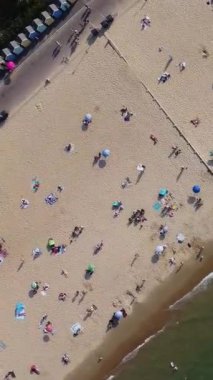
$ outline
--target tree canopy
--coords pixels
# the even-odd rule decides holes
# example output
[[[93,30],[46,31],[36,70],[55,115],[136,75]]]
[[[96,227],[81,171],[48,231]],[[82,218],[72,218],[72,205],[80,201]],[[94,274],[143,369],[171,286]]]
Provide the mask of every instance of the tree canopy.
[[[24,27],[31,23],[34,18],[38,17],[41,11],[45,10],[47,5],[53,2],[50,0],[1,0],[0,3],[0,49],[6,47],[9,42],[16,37],[18,33],[22,32]]]

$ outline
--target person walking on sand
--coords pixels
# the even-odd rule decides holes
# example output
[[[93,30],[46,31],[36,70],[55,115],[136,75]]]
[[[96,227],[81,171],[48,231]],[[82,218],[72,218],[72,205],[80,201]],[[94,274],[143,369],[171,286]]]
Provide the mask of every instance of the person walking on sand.
[[[61,48],[62,46],[62,45],[57,39],[55,42],[58,47]]]
[[[182,61],[184,62],[181,62],[178,64],[180,72],[184,71],[186,67],[186,62]]]

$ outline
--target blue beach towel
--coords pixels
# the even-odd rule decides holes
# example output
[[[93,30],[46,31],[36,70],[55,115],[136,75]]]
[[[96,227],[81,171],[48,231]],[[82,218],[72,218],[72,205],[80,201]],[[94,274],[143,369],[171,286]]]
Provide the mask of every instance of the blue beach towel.
[[[58,198],[54,193],[50,193],[45,199],[45,202],[50,205],[52,205],[57,202]]]
[[[153,209],[156,211],[160,211],[160,210],[162,206],[162,204],[161,203],[157,201],[157,203],[156,201],[153,205]]]
[[[25,309],[25,305],[22,303],[17,303],[15,309],[15,317],[17,320],[21,320],[25,319],[26,314]]]

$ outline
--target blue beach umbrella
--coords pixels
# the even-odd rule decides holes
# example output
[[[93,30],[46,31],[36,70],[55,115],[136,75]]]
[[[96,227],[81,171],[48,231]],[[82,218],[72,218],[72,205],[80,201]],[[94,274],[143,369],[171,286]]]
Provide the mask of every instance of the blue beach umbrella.
[[[167,195],[168,194],[168,190],[165,188],[161,188],[159,191],[159,196],[163,197]]]
[[[200,192],[201,190],[200,186],[198,185],[194,185],[192,189],[192,191],[196,194]]]
[[[122,311],[119,310],[114,313],[114,319],[115,317],[118,321],[119,320],[123,318],[123,314]]]
[[[92,121],[92,115],[88,113],[84,116],[84,121],[88,123],[91,123]]]
[[[109,149],[105,149],[101,151],[103,152],[101,153],[104,158],[105,158],[109,157],[111,153]]]

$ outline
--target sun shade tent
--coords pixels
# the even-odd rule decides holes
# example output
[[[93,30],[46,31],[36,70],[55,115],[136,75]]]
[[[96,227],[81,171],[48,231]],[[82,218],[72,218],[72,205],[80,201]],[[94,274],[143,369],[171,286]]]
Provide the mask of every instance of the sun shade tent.
[[[16,59],[16,58],[15,54],[12,53],[10,49],[6,48],[5,48],[1,50],[3,51],[2,52],[6,61],[15,61]]]
[[[33,20],[33,26],[35,27],[36,31],[40,33],[41,34],[45,32],[47,28],[47,26],[38,18],[37,18]]]
[[[48,26],[49,26],[54,23],[54,20],[51,16],[47,11],[43,11],[42,13],[41,11],[41,17],[43,22]]]
[[[55,19],[59,19],[63,16],[63,12],[54,4],[50,4],[48,8],[49,12],[50,10],[51,16]]]
[[[18,56],[22,54],[24,50],[24,49],[19,43],[14,40],[10,42],[10,47],[13,53]]]
[[[65,0],[57,0],[57,4],[61,10],[65,12],[70,9],[71,5]]]
[[[25,28],[25,29],[28,35],[28,38],[31,40],[37,40],[39,35],[38,34],[36,30],[30,25]]]
[[[27,48],[31,43],[31,42],[24,33],[19,33],[17,37],[18,41],[21,45],[22,46],[25,48]]]

